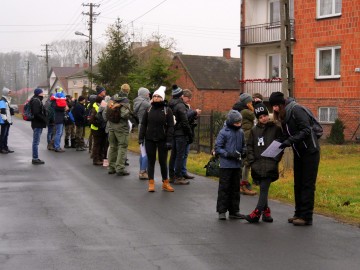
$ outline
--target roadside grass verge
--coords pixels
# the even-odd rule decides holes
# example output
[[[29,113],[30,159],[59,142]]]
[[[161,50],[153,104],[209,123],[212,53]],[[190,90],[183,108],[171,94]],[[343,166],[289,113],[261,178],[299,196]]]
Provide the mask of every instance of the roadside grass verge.
[[[339,221],[355,225],[360,227],[360,144],[336,145],[330,145],[326,144],[321,146],[321,158],[317,180],[315,200],[315,212],[327,216],[333,217]],[[292,170],[285,170],[283,177],[276,181],[271,185],[269,195],[270,199],[276,200],[293,205],[294,203],[293,180],[293,174]],[[205,153],[197,153],[191,151],[188,160],[188,170],[192,173],[199,175],[205,176],[205,168],[204,168],[211,156]],[[139,153],[139,147],[136,134],[132,134],[129,144],[129,150]],[[284,165],[280,163],[281,169]],[[258,191],[258,187],[253,187]],[[215,177],[211,179],[217,180]]]

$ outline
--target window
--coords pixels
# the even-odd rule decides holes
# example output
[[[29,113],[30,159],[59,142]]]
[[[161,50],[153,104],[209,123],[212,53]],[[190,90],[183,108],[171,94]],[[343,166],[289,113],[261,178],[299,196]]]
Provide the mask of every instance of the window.
[[[337,108],[335,107],[320,107],[318,112],[319,118],[319,122],[326,123],[334,123],[337,118]]]
[[[77,86],[77,81],[75,80],[73,80],[73,86]]]
[[[88,80],[83,80],[83,84],[86,85],[88,85]]]
[[[269,23],[273,26],[280,26],[280,1],[278,0],[273,0],[269,2]]]
[[[281,77],[281,59],[280,54],[274,54],[268,56],[268,78],[277,78]]]
[[[341,15],[342,1],[343,0],[317,0],[317,18],[323,18],[337,16]]]
[[[317,49],[316,74],[316,78],[319,79],[340,78],[340,65],[341,47],[337,46],[338,47],[326,47]]]

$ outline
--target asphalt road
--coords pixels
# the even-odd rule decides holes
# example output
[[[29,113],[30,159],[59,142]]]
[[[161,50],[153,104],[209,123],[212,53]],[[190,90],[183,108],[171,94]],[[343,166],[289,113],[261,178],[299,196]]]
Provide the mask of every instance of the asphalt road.
[[[0,156],[0,270],[23,270],[62,269],[66,270],[93,269],[99,270],[126,269],[267,269],[345,270],[360,269],[360,228],[342,224],[326,217],[315,215],[313,226],[297,227],[287,223],[287,218],[293,214],[293,206],[270,201],[275,223],[248,224],[245,220],[233,220],[219,221],[215,211],[217,192],[217,182],[204,177],[196,177],[189,186],[175,186],[175,193],[162,192],[160,178],[156,178],[156,193],[147,193],[147,181],[138,180],[138,156],[129,153],[131,175],[124,177],[108,175],[105,168],[93,166],[87,152],[77,152],[73,149],[60,153],[46,151],[46,131],[43,132],[39,158],[46,160],[46,165],[35,166],[31,164],[31,153],[32,131],[28,122],[17,120],[10,130],[9,145],[16,153]],[[241,213],[249,213],[256,205],[257,197],[241,196]]]

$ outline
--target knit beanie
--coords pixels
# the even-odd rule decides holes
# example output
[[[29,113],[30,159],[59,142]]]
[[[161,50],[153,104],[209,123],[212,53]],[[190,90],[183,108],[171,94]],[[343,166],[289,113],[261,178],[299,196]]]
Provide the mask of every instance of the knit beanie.
[[[43,91],[41,88],[36,88],[34,91],[34,95],[38,96],[39,95],[44,92]]]
[[[172,96],[176,98],[177,97],[181,97],[183,93],[183,90],[175,84],[175,85],[172,86]]]
[[[262,103],[258,103],[254,105],[254,112],[257,119],[262,115],[269,115],[269,113],[266,106]]]
[[[106,91],[104,87],[99,85],[97,85],[96,88],[97,95],[101,94],[103,91]]]
[[[227,116],[226,124],[227,123],[229,125],[233,125],[235,123],[240,122],[242,121],[242,117],[240,113],[236,110],[230,110]]]
[[[281,104],[285,104],[284,94],[281,92],[272,92],[269,98],[269,102],[271,106],[279,105]]]
[[[127,95],[130,91],[130,86],[128,84],[125,84],[121,85],[121,91],[127,93]]]
[[[164,101],[165,99],[165,92],[166,88],[165,86],[161,86],[152,94],[154,95],[152,96],[157,95],[161,96]]]
[[[11,90],[5,87],[4,87],[2,91],[3,96],[8,96],[9,92],[11,92]]]
[[[241,102],[245,105],[253,101],[252,96],[247,93],[242,93],[240,96],[240,100],[239,98],[240,102]]]
[[[140,87],[138,91],[138,96],[145,97],[149,97],[150,92],[147,88],[141,87]]]

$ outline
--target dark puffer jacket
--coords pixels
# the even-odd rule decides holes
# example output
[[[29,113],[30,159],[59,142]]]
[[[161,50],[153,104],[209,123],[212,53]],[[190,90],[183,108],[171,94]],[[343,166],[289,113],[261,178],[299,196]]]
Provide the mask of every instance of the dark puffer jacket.
[[[31,126],[33,129],[36,128],[46,128],[47,124],[47,120],[46,111],[44,106],[42,102],[39,98],[38,96],[33,96],[31,100],[30,101],[31,106],[31,110],[34,116],[34,118],[31,122]]]
[[[282,124],[284,135],[282,141],[288,140],[292,145],[294,152],[300,157],[305,153],[314,153],[320,151],[320,146],[318,140],[316,136],[312,131],[311,124],[311,120],[309,116],[304,109],[300,106],[295,106],[298,104],[293,100],[289,98],[286,102],[286,108],[285,106],[286,113],[286,117]]]
[[[280,138],[282,135],[282,129],[273,122],[269,122],[265,125],[259,123],[251,129],[247,143],[247,159],[251,167],[251,174],[254,182],[257,184],[263,179],[270,179],[273,181],[277,180],[279,177],[278,163],[281,160],[282,154],[280,154],[275,158],[262,157],[261,155],[268,147],[274,140]]]
[[[171,143],[173,138],[174,128],[174,122],[172,110],[165,105],[164,102],[154,102],[151,106],[145,113],[143,117],[139,133],[139,141],[144,141],[144,139],[154,141],[166,141],[167,143]]]
[[[170,101],[169,105],[175,117],[176,123],[174,127],[174,136],[186,136],[189,138],[193,137],[192,136],[192,132],[188,121],[187,112],[188,108],[181,98],[174,98]]]

